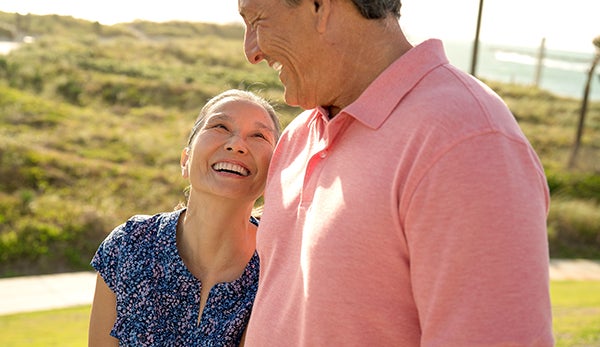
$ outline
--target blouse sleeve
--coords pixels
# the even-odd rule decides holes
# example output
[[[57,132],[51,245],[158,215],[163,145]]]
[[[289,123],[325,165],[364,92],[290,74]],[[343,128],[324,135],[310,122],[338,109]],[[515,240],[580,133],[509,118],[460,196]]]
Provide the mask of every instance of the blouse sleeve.
[[[102,277],[110,289],[114,291],[116,286],[116,271],[118,267],[121,246],[127,227],[127,223],[123,223],[115,228],[101,243],[91,261],[91,265]]]

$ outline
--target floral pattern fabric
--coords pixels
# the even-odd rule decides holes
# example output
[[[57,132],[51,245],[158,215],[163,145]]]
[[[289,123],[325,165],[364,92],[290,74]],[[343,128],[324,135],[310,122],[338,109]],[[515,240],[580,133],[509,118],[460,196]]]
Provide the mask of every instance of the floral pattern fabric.
[[[218,283],[211,289],[199,324],[200,295],[201,283],[189,271],[179,255],[176,244],[176,228],[178,219],[184,209],[150,216],[135,216],[113,230],[100,245],[91,263],[117,297],[117,318],[110,335],[119,339],[121,346],[238,346],[244,330],[248,322],[257,288],[259,271],[259,260],[256,251],[241,276],[232,282]],[[258,224],[253,217],[250,222]]]

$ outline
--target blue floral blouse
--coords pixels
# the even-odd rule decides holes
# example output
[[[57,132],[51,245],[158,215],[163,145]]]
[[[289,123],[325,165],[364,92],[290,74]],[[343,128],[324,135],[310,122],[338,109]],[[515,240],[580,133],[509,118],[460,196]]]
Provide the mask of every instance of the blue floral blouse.
[[[100,245],[91,263],[116,295],[117,301],[117,318],[110,335],[117,338],[122,346],[238,346],[244,330],[248,322],[257,288],[259,272],[259,259],[256,251],[239,279],[226,283],[219,283],[211,289],[199,325],[200,294],[201,284],[189,271],[180,257],[176,245],[176,225],[182,210],[151,216],[135,216],[113,230]],[[257,221],[253,217],[250,221],[257,225]]]

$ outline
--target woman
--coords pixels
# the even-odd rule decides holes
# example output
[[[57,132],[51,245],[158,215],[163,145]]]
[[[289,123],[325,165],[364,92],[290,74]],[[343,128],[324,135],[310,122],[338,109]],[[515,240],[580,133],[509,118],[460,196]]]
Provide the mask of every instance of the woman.
[[[279,123],[274,110],[268,102],[249,92],[231,89],[211,99],[200,112],[181,157],[182,176],[190,182],[187,205],[181,209],[152,216],[135,216],[113,230],[100,246],[92,261],[98,275],[90,322],[89,346],[129,345],[142,346],[236,346],[243,342],[242,336],[248,321],[257,287],[259,263],[255,247],[255,239],[258,221],[251,216],[255,201],[263,192],[270,159],[279,135]]]

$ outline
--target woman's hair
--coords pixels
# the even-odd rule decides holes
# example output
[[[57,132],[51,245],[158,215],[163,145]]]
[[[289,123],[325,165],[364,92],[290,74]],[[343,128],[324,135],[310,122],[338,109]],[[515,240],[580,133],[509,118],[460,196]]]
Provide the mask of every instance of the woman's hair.
[[[362,16],[368,19],[382,19],[386,17],[390,14],[394,15],[398,20],[400,16],[401,0],[351,0],[362,15]],[[296,6],[300,4],[302,0],[282,0],[286,3],[291,6]]]
[[[189,135],[186,147],[190,147],[195,137],[204,124],[213,107],[215,106],[223,100],[227,99],[252,102],[265,109],[274,123],[275,139],[277,141],[280,135],[280,123],[277,114],[271,104],[265,99],[251,92],[237,89],[231,89],[219,94],[208,101],[201,110]]]

